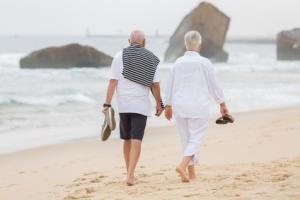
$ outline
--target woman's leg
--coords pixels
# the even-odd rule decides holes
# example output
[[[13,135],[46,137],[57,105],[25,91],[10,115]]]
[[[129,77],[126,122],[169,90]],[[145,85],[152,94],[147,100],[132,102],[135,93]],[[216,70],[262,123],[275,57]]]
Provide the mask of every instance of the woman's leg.
[[[184,154],[184,156],[191,156],[192,158],[188,164],[188,170],[189,178],[191,179],[195,179],[196,177],[195,168],[194,170],[194,165],[198,163],[199,156],[200,146],[201,145],[204,133],[208,125],[208,120],[206,119],[188,119],[188,125],[189,139],[186,146]]]
[[[189,182],[189,179],[187,175],[186,174],[186,170],[190,161],[193,159],[193,156],[187,156],[183,157],[183,158],[180,164],[176,167],[176,171],[179,175],[181,178],[182,182]]]
[[[196,176],[195,169],[194,165],[189,165],[188,168],[188,173],[189,179],[193,179],[191,180],[196,179]]]
[[[187,119],[176,117],[176,127],[177,127],[181,142],[182,146],[182,150],[184,154],[184,152],[189,140],[189,134],[187,124]],[[192,157],[190,156],[188,157],[183,157],[182,161],[181,162],[176,168],[177,173],[180,175],[182,182],[188,182],[189,180],[186,174],[186,170],[189,163],[192,159]]]

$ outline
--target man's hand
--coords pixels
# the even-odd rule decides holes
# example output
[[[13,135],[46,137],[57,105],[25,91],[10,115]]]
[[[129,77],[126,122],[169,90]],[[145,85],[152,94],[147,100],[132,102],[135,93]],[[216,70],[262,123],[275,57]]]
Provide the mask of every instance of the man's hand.
[[[104,103],[102,111],[104,114],[108,109],[110,106],[114,93],[118,83],[118,80],[113,79],[112,78],[109,82],[107,90],[105,105]],[[106,103],[109,106],[105,106]]]
[[[156,108],[156,112],[155,116],[159,117],[162,113],[163,112],[163,108],[162,108],[160,103],[157,103]]]
[[[151,87],[151,91],[156,101],[156,114],[154,114],[158,117],[160,116],[163,111],[163,108],[161,106],[161,102],[160,87],[159,83],[157,82],[158,83],[153,83]]]
[[[103,113],[105,114],[107,111],[109,107],[103,107],[102,112]]]
[[[173,115],[173,111],[171,106],[166,106],[164,114],[165,114],[166,119],[171,120]]]
[[[226,102],[220,104],[220,112],[222,115],[223,116],[229,113],[229,111],[225,103]]]

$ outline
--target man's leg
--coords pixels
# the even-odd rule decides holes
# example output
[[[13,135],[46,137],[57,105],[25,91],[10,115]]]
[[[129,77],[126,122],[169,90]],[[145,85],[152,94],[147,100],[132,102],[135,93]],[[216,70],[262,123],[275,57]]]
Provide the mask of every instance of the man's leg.
[[[131,143],[130,138],[131,120],[130,115],[127,113],[120,113],[120,138],[124,140],[123,147],[123,154],[126,165],[126,171],[128,172],[129,161],[130,151]]]
[[[136,166],[140,156],[141,150],[141,140],[137,140],[133,139],[134,140],[131,140],[130,152],[129,157],[129,163],[127,173],[127,185],[131,186],[134,185],[134,174]]]
[[[124,158],[126,165],[126,171],[128,172],[129,163],[130,153],[131,145],[131,141],[129,140],[124,140],[123,148],[123,152]]]

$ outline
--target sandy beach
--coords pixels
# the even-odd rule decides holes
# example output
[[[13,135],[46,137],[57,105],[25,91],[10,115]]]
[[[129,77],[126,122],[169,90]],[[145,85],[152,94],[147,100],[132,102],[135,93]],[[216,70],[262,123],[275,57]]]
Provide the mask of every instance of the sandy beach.
[[[122,142],[117,139],[112,139],[104,143],[97,138],[80,140],[62,144],[47,146],[0,156],[0,200],[25,200],[62,199],[66,200],[77,199],[117,200],[138,199],[158,199],[162,200],[175,199],[237,199],[244,200],[248,199],[263,200],[300,200],[300,107],[291,108],[259,111],[234,114],[236,121],[234,125],[219,126],[211,122],[201,149],[200,165],[197,167],[198,179],[189,183],[181,183],[174,170],[176,165],[181,159],[180,145],[178,136],[175,127],[171,126],[155,128],[148,128],[144,140],[141,159],[137,169],[137,185],[133,187],[128,187],[123,183],[125,178],[122,154]]]

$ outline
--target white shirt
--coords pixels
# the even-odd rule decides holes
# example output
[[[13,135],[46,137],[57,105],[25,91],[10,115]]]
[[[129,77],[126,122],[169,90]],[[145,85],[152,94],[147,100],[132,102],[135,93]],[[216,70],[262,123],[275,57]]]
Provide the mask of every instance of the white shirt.
[[[123,54],[121,50],[114,58],[112,62],[110,79],[118,80],[117,88],[116,89],[117,97],[118,113],[136,113],[141,114],[147,116],[151,116],[151,103],[149,95],[150,91],[150,88],[144,86],[136,83],[124,78],[122,74],[123,68]],[[158,67],[157,69],[154,78],[153,82],[159,82],[158,77]]]
[[[184,56],[177,59],[173,68],[171,76],[166,92],[166,104],[173,106],[174,114],[179,117],[186,118],[209,118],[209,110],[210,96],[212,96],[216,102],[220,104],[224,102],[224,96],[222,91],[217,82],[214,74],[214,70],[211,63],[208,59],[201,56],[196,52],[192,51],[187,51]]]

